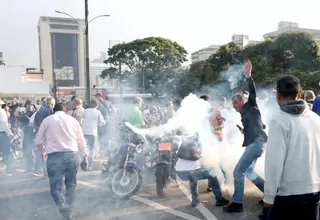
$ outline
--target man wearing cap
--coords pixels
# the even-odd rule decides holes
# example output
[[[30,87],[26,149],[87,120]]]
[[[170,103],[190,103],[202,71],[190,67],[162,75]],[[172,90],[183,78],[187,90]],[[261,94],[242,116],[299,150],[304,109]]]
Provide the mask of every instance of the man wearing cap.
[[[7,168],[7,175],[11,175],[14,173],[14,169],[12,165],[12,162],[10,152],[10,147],[11,143],[10,139],[14,136],[13,135],[9,127],[8,120],[8,116],[6,112],[2,107],[5,103],[4,101],[0,99],[0,146],[0,151],[3,155],[3,161]]]
[[[107,138],[108,132],[108,127],[110,120],[110,115],[114,108],[109,101],[108,101],[104,99],[104,95],[100,92],[97,92],[94,96],[98,104],[98,109],[102,115],[106,123],[106,124],[98,128],[99,143],[99,147],[97,149],[97,155],[99,156],[100,147],[103,146]]]

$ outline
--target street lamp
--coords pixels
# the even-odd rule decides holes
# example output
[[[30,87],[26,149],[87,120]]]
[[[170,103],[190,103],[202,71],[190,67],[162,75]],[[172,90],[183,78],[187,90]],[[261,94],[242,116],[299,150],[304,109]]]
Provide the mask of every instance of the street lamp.
[[[90,67],[89,48],[89,24],[96,19],[102,17],[108,17],[111,15],[99,15],[95,17],[88,21],[88,13],[89,15],[88,6],[88,0],[85,0],[85,26],[82,26],[78,20],[73,16],[65,12],[55,10],[57,11],[54,12],[65,15],[71,18],[78,23],[78,24],[81,28],[83,32],[85,40],[85,74],[86,82],[85,86],[86,94],[86,100],[89,101],[90,101],[91,97],[90,92],[91,94],[90,79]]]

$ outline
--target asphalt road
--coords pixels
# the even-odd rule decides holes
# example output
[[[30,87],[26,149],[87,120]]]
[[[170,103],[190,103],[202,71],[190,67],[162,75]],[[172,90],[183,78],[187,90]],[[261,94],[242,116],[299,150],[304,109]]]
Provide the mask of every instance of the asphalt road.
[[[177,220],[181,219],[192,220],[217,220],[237,220],[241,219],[250,220],[256,220],[261,208],[258,202],[262,196],[252,185],[247,184],[245,201],[246,207],[245,213],[237,214],[224,214],[220,208],[214,206],[214,199],[211,193],[206,193],[206,181],[202,181],[199,188],[201,204],[196,208],[190,208],[188,184],[184,183],[178,186],[174,184],[168,186],[165,191],[166,195],[164,198],[157,198],[153,176],[144,176],[144,183],[140,190],[135,196],[128,200],[117,200],[107,188],[99,171],[92,172],[79,172],[78,177],[77,196],[74,211],[74,219],[79,220],[88,220],[99,219],[104,220],[108,219],[117,220]],[[48,180],[44,178],[35,177],[20,170],[16,175],[8,176],[0,173],[0,220],[61,220],[60,215],[50,195],[49,191]],[[230,198],[229,192],[225,191],[225,197]]]

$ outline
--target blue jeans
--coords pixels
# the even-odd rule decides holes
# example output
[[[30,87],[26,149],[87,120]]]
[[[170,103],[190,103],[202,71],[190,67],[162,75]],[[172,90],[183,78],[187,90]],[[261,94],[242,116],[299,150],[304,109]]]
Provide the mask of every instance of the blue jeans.
[[[233,174],[234,178],[234,183],[235,191],[232,198],[232,201],[236,203],[243,203],[244,189],[244,179],[245,175],[252,183],[254,183],[261,192],[264,192],[264,181],[254,170],[257,159],[263,154],[265,147],[265,143],[258,141],[255,142],[247,146],[243,154],[235,167]]]
[[[11,142],[6,132],[0,132],[0,152],[2,153],[3,157],[3,162],[6,166],[7,168],[7,172],[13,172],[14,170],[12,163],[12,159],[10,150],[11,144]]]
[[[75,198],[75,194],[77,179],[77,174],[79,163],[79,158],[77,152],[58,152],[56,153],[52,153],[48,154],[47,167],[48,176],[50,185],[50,191],[54,201],[60,210],[67,207],[70,211],[72,210]],[[64,183],[66,187],[66,195],[65,198],[62,192],[63,184],[63,179],[65,179]]]
[[[217,201],[222,199],[223,198],[220,186],[220,184],[217,177],[210,174],[210,170],[203,168],[202,168],[192,171],[177,171],[177,174],[181,180],[185,181],[189,181],[192,198],[193,199],[197,199],[198,197],[198,180],[201,180],[208,179],[210,185]]]
[[[85,139],[87,140],[87,144],[89,148],[88,165],[89,170],[92,169],[94,157],[95,157],[96,149],[95,150],[96,142],[97,137],[93,135],[84,135]]]

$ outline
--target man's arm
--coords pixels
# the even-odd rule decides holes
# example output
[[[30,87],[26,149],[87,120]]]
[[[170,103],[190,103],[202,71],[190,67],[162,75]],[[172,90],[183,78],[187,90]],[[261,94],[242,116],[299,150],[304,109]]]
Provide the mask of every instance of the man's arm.
[[[46,138],[45,134],[47,130],[48,126],[48,120],[43,120],[43,122],[42,122],[38,131],[36,135],[35,141],[38,151],[39,149],[42,153],[43,152],[45,148],[45,144]]]
[[[267,204],[273,204],[278,188],[279,188],[286,156],[287,146],[285,140],[286,135],[283,129],[274,118],[270,123],[269,131],[268,136],[269,136],[266,148],[265,165],[265,178],[264,195],[264,199],[263,201]]]
[[[252,76],[252,63],[248,60],[245,66],[244,72],[245,80],[247,83],[248,88],[249,92],[248,103],[255,106],[257,105],[256,98],[256,91],[254,82],[251,76]]]
[[[99,111],[98,120],[98,126],[100,127],[105,125],[106,123],[106,122],[103,117],[101,113]]]
[[[246,80],[248,88],[249,95],[248,99],[248,103],[250,103],[252,105],[257,105],[256,98],[257,97],[256,94],[256,90],[254,82],[252,78],[253,77],[248,77],[250,78],[246,78]]]

